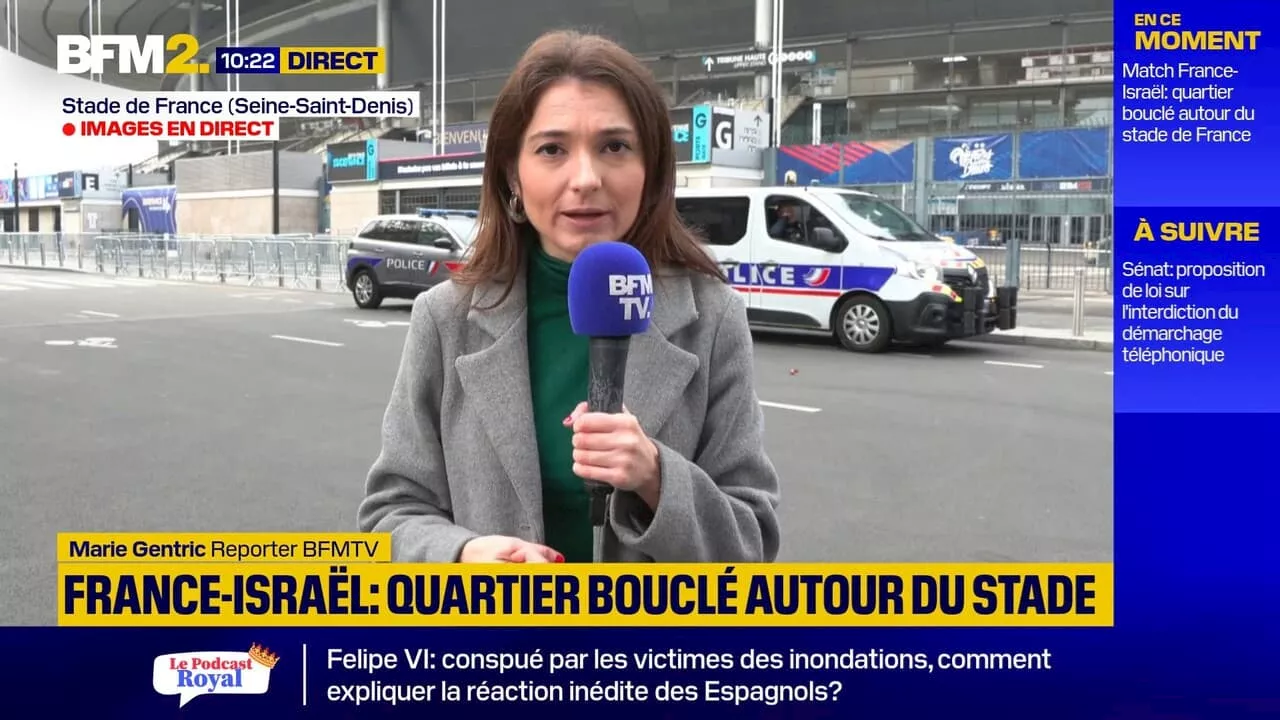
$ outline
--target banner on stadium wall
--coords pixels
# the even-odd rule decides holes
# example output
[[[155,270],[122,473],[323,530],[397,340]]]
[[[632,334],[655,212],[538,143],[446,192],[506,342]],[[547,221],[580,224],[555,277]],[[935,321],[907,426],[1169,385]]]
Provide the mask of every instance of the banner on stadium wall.
[[[1013,153],[1014,142],[1012,134],[935,138],[933,148],[933,182],[980,181],[996,181],[1012,179],[1014,170]]]
[[[778,147],[775,184],[783,184],[789,172],[795,172],[797,185],[819,184],[844,185],[903,184],[914,182],[915,141],[903,139],[814,145],[807,144]]]
[[[378,178],[382,181],[412,179],[426,179],[446,177],[480,176],[483,172],[485,154],[481,153],[462,153],[428,157],[406,158],[381,161],[378,166]]]
[[[1019,178],[1059,178],[1104,177],[1109,175],[1109,157],[1110,134],[1108,128],[1074,128],[1066,129],[1022,132],[1019,138],[1019,151],[1018,174]]]
[[[37,202],[59,198],[58,175],[36,175],[38,176],[19,177],[18,190],[14,191],[12,178],[6,179],[0,179],[0,203],[12,203],[16,194],[18,202]]]
[[[445,154],[474,153],[483,153],[486,149],[488,134],[488,121],[450,124],[444,129],[443,148]]]
[[[139,232],[151,234],[176,234],[176,186],[159,186],[155,187],[129,188],[121,191],[122,213],[127,216],[130,211],[136,211],[139,222]]]
[[[1112,189],[1110,178],[1060,178],[1052,180],[1007,181],[983,183],[965,183],[960,189],[960,193],[964,195],[987,194],[1001,195],[1010,193],[1049,192],[1057,193],[1070,192],[1088,193],[1095,192],[1108,192]]]

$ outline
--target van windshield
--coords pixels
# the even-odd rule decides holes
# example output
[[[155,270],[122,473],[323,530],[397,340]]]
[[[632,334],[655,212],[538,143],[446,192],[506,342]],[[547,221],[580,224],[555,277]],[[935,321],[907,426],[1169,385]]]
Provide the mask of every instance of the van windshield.
[[[873,196],[848,193],[835,193],[844,203],[833,203],[839,213],[858,230],[877,239],[910,242],[938,242],[939,240],[910,217],[891,204]]]

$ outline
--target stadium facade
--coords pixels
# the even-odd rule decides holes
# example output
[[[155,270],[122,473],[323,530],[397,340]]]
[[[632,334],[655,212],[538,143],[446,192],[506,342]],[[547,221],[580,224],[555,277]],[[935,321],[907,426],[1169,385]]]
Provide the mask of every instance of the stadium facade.
[[[946,233],[1076,245],[1104,240],[1110,232],[1113,4],[1103,0],[896,0],[891,3],[853,3],[836,0],[787,0],[783,23],[789,59],[784,65],[782,145],[747,161],[706,159],[709,166],[728,165],[730,170],[702,173],[695,158],[684,158],[685,181],[718,184],[774,182],[790,169],[803,181],[863,187],[889,197]],[[474,204],[485,120],[508,71],[528,43],[545,30],[572,27],[610,34],[644,59],[667,91],[675,121],[700,111],[746,115],[772,109],[761,101],[767,84],[768,3],[744,0],[674,3],[669,0],[473,0],[448,2],[443,26],[446,147],[471,158],[445,172],[423,158],[439,149],[422,142],[433,95],[434,0],[324,0],[303,3],[279,0],[258,5],[240,20],[240,43],[289,46],[386,45],[391,59],[384,77],[242,76],[240,90],[396,88],[421,91],[425,115],[409,127],[386,127],[356,119],[293,125],[283,153],[321,154],[316,230],[348,231],[358,214]],[[174,33],[196,28],[206,50],[225,42],[224,15],[219,2],[176,5],[150,21],[125,3],[103,0],[105,21],[116,19],[122,31]],[[135,178],[159,169],[177,186],[177,205],[202,193],[232,190],[210,185],[212,158],[189,158],[194,148],[167,148],[135,170]],[[333,162],[362,148],[375,169],[356,176]],[[51,47],[35,38],[23,43],[23,55],[52,65]],[[170,89],[190,88],[188,78],[150,80]],[[200,89],[223,89],[224,78],[205,78]],[[290,169],[313,166],[295,157],[284,162]],[[216,145],[194,149],[214,156],[227,151]],[[35,36],[33,20],[25,20],[24,37]],[[307,186],[306,172],[297,172],[296,185]]]

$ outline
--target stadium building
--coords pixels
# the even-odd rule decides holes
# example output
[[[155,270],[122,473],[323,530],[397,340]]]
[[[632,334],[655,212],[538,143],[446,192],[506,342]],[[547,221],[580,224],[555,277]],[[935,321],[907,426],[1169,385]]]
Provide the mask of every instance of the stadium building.
[[[768,100],[773,3],[742,0],[673,3],[666,0],[454,0],[84,0],[23,0],[5,20],[5,48],[25,59],[53,68],[58,34],[90,32],[134,35],[193,33],[205,54],[224,44],[296,46],[386,46],[390,56],[383,76],[104,76],[101,81],[138,90],[279,90],[414,89],[422,94],[423,115],[414,121],[380,122],[359,118],[287,123],[285,139],[270,147],[242,144],[162,145],[112,180],[120,192],[145,186],[172,197],[165,225],[181,233],[350,232],[368,215],[430,207],[475,207],[488,111],[515,59],[538,33],[573,26],[609,34],[644,59],[668,92],[674,124],[711,117],[710,153],[695,158],[691,147],[681,147],[681,182],[714,185],[775,183],[792,171],[801,183],[841,184],[873,190],[961,242],[990,244],[1016,237],[1034,245],[1077,246],[1107,242],[1111,232],[1112,2],[1100,0],[902,0],[886,3],[854,3],[837,0],[786,0],[783,5],[784,52],[782,97]],[[6,230],[60,229],[60,222],[41,210],[77,200],[55,193],[2,216]],[[106,215],[99,230],[152,230],[162,222],[127,210],[116,222]],[[775,111],[782,116],[781,147],[771,147],[768,129]],[[52,181],[32,178],[0,192],[20,192]]]

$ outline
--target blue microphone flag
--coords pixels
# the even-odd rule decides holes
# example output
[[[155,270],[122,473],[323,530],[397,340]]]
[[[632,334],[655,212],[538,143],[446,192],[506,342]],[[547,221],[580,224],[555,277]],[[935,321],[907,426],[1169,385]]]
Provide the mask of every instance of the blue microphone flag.
[[[653,308],[653,283],[649,265],[641,252],[631,245],[620,242],[602,242],[588,246],[577,257],[569,269],[568,300],[571,324],[575,334],[591,337],[620,337],[641,334],[648,330]]]

